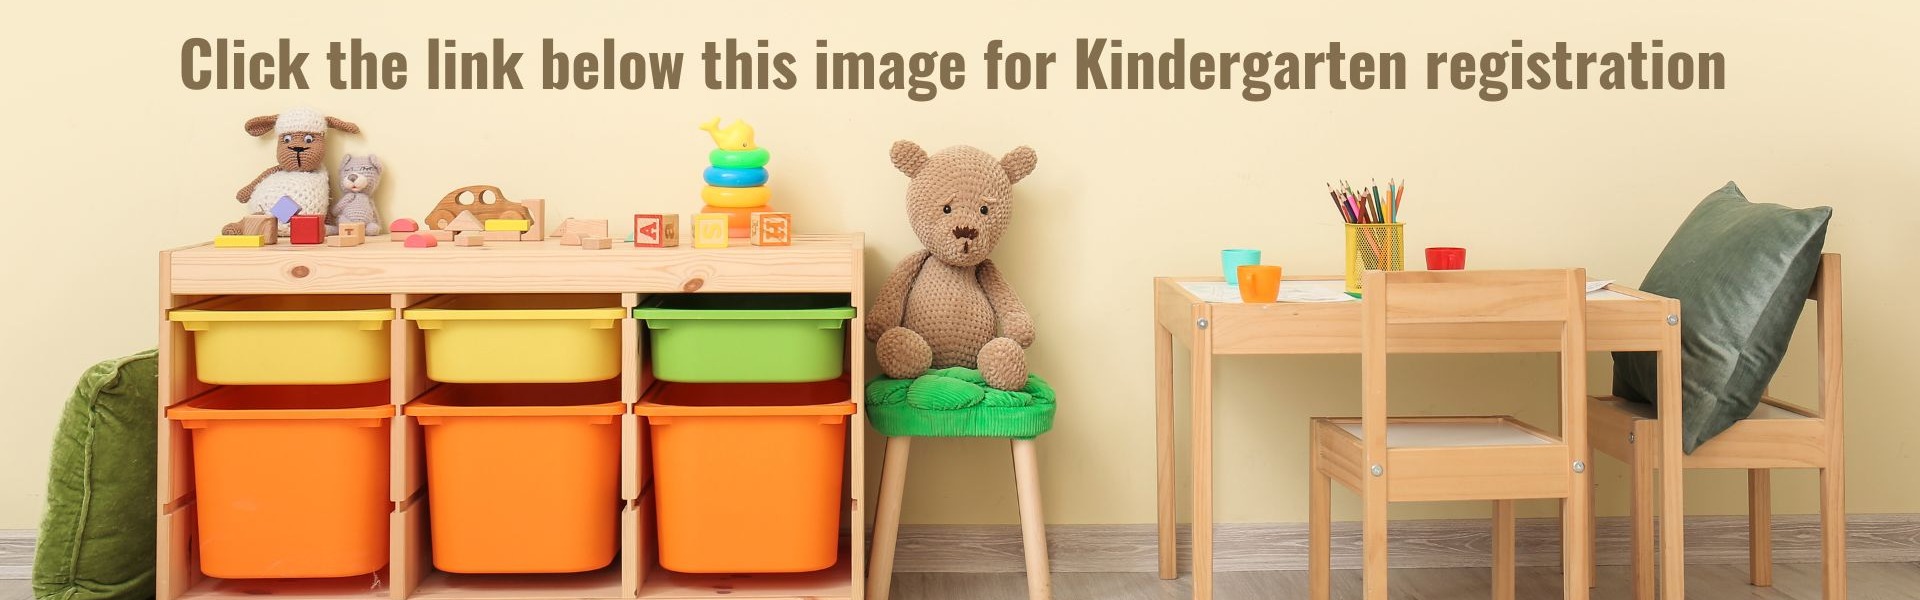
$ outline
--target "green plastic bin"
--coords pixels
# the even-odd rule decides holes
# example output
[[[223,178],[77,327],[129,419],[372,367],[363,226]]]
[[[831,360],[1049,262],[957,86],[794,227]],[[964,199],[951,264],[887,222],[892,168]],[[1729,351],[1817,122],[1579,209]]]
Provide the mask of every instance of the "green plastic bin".
[[[697,383],[790,383],[824,381],[842,376],[846,352],[845,323],[856,314],[844,294],[691,294],[655,296],[634,310],[634,317],[643,320],[648,328],[654,377],[663,381]]]

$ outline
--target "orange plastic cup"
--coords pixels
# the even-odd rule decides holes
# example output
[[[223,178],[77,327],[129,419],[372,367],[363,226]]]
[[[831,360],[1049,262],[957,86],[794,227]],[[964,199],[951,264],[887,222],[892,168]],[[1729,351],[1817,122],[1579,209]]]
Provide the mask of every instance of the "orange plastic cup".
[[[1275,265],[1242,265],[1237,268],[1237,274],[1242,301],[1246,303],[1272,303],[1277,301],[1282,275],[1282,267]]]

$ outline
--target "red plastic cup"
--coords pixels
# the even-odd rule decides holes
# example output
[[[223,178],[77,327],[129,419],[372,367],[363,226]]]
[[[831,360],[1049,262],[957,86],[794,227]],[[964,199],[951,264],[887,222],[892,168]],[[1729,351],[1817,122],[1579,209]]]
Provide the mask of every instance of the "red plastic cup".
[[[1465,268],[1465,249],[1458,247],[1431,247],[1425,249],[1428,270],[1461,270]]]

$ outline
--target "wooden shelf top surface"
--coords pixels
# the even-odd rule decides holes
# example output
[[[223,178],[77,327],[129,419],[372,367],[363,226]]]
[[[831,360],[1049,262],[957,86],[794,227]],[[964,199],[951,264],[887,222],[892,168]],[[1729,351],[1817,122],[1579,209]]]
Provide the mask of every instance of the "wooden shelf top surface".
[[[382,237],[355,247],[280,244],[255,248],[218,248],[205,244],[164,252],[162,280],[170,294],[479,293],[538,292],[569,293],[608,292],[852,292],[862,270],[863,236],[857,233],[796,235],[792,246],[768,247],[747,245],[741,238],[728,248],[693,248],[687,243],[671,248],[643,248],[620,242],[605,250],[587,250],[550,239],[538,242],[491,242],[479,247],[459,247],[447,242],[433,248],[410,248]]]

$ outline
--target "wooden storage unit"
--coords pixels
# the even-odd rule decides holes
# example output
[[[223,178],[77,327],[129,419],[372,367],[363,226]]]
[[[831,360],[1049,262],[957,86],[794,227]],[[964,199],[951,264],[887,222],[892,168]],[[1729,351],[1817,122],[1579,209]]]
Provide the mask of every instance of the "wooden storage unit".
[[[464,600],[570,598],[861,598],[865,551],[861,497],[864,487],[863,382],[863,242],[860,234],[796,235],[791,246],[739,246],[720,249],[615,247],[609,250],[585,250],[556,241],[502,243],[476,247],[404,248],[401,243],[372,239],[357,247],[275,245],[257,248],[217,248],[204,244],[160,253],[160,431],[158,453],[157,600],[271,596],[320,599],[365,598]],[[335,580],[223,580],[202,576],[197,559],[192,465],[188,435],[179,423],[165,419],[165,409],[215,389],[196,378],[192,335],[165,313],[231,295],[388,294],[393,308],[391,390],[393,404],[402,406],[437,385],[425,376],[422,331],[399,313],[441,294],[566,293],[615,295],[630,310],[652,293],[847,293],[857,313],[847,325],[848,376],[856,414],[849,420],[843,527],[849,528],[836,566],[816,573],[692,575],[663,571],[652,557],[653,514],[644,422],[630,414],[622,416],[621,547],[613,565],[592,573],[553,575],[462,575],[434,571],[428,546],[423,443],[416,419],[397,417],[392,430],[390,565],[376,574]],[[621,399],[631,406],[652,385],[641,322],[622,318]]]

